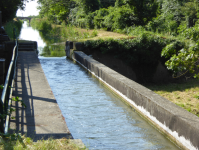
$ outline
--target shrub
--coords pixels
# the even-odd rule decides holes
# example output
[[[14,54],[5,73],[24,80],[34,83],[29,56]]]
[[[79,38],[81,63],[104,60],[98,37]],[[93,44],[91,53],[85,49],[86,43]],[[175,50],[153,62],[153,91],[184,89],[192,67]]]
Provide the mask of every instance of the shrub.
[[[17,38],[20,34],[23,22],[21,20],[15,21],[14,20],[7,22],[5,25],[5,30],[7,34],[10,38],[14,39],[14,35],[13,31],[14,27],[16,32],[16,36]]]
[[[164,47],[168,44],[172,42],[173,42],[173,40],[165,39],[155,36],[147,34],[142,34],[142,35],[136,38],[132,39],[113,39],[101,40],[103,39],[92,41],[88,41],[84,42],[85,47],[85,51],[88,55],[89,51],[91,51],[90,55],[94,51],[99,51],[104,54],[113,56],[114,57],[120,59],[128,65],[134,70],[137,75],[138,81],[141,82],[150,82],[152,79],[154,73],[159,62],[165,63],[166,59],[163,57],[161,57],[161,52]],[[169,59],[168,57],[167,60]]]

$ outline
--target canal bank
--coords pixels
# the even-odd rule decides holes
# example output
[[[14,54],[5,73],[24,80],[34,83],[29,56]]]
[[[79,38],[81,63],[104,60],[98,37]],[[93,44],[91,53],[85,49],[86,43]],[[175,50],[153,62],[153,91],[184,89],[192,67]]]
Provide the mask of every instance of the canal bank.
[[[166,136],[178,145],[183,149],[199,149],[199,118],[174,104],[166,99],[156,94],[150,90],[127,78],[121,75],[100,63],[94,60],[90,57],[86,55],[82,52],[74,51],[70,48],[73,43],[71,42],[66,42],[66,53],[67,57],[71,58],[76,61],[81,65],[88,70],[105,84],[112,90],[122,97],[126,102],[134,108],[145,118],[157,128]]]

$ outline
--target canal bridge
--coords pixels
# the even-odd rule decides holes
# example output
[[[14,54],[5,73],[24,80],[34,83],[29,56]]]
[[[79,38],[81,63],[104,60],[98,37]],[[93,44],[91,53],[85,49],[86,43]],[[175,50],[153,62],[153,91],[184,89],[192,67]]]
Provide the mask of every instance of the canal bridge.
[[[34,17],[17,17],[17,20],[29,20],[29,27],[30,25],[31,19]]]

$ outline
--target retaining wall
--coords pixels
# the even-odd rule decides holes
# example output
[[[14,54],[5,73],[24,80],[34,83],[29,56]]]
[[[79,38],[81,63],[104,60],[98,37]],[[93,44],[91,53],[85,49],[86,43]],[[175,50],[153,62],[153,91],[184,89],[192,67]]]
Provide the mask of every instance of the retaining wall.
[[[73,47],[71,42],[66,42],[66,55],[77,62],[81,65],[88,70],[100,80],[112,90],[122,97],[124,101],[130,105],[152,124],[158,129],[167,137],[183,149],[190,149],[192,150],[199,149],[199,118],[196,116],[181,108],[173,103],[150,90],[143,86],[125,77],[111,69],[100,63],[96,61],[82,52],[80,51],[73,51]]]

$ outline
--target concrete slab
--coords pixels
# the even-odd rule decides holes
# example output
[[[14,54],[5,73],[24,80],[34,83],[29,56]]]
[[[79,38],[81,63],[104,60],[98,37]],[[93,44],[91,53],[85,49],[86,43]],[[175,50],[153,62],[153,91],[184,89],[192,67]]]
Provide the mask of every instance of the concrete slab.
[[[18,60],[17,65],[17,70],[14,89],[13,92],[13,97],[18,96],[20,100],[23,100],[27,107],[25,108],[18,102],[12,101],[12,108],[16,109],[16,111],[12,113],[11,117],[16,117],[10,120],[10,128],[11,128],[10,132],[15,132],[25,134],[29,137],[33,138],[34,141],[42,139],[46,139],[50,137],[59,138],[63,137],[73,139],[73,138],[66,124],[64,117],[63,117],[58,105],[49,85],[42,68],[40,64],[39,60],[35,52],[19,52]]]

